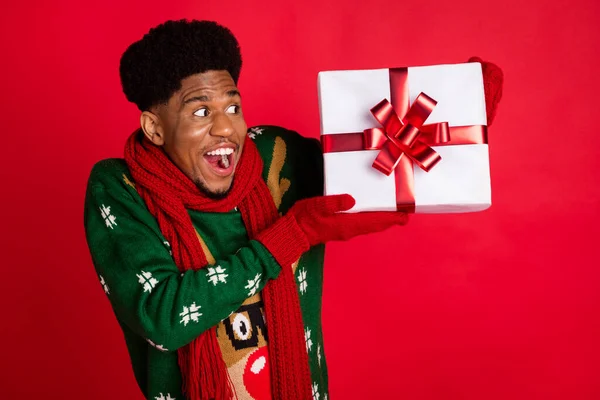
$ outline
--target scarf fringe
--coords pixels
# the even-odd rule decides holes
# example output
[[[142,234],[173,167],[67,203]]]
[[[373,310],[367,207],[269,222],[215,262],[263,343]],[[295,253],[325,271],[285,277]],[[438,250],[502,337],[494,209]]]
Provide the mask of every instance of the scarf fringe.
[[[204,399],[229,400],[233,398],[234,388],[223,359],[216,335],[216,328],[214,327],[193,341],[189,345],[185,346],[178,351],[178,360],[183,379],[182,389],[184,394],[191,399]]]

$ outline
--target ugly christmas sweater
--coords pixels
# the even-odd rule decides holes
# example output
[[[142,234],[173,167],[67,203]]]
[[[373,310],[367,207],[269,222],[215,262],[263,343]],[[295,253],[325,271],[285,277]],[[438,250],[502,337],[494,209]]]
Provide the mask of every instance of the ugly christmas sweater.
[[[146,398],[154,400],[184,400],[181,390],[182,379],[177,360],[177,349],[189,343],[207,329],[216,325],[218,341],[238,399],[270,399],[270,370],[267,350],[268,328],[265,324],[261,291],[269,279],[276,279],[281,268],[262,243],[249,239],[240,214],[236,209],[223,213],[210,213],[188,210],[209,263],[208,267],[195,271],[180,272],[171,256],[169,244],[163,236],[156,221],[137,192],[124,159],[108,159],[95,164],[89,179],[85,204],[85,225],[87,240],[100,283],[110,302],[124,335],[136,380]],[[277,127],[263,126],[250,129],[247,136],[256,143],[264,163],[263,177],[280,213],[285,213],[297,200],[322,194],[323,182],[321,150],[317,141]],[[310,248],[293,266],[302,312],[312,381],[313,399],[326,400],[328,396],[327,371],[324,355],[321,322],[321,305],[324,246]]]

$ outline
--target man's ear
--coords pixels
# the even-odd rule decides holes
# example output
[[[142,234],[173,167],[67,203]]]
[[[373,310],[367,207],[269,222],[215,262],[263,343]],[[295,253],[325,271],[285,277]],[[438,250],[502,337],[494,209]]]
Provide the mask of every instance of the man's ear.
[[[140,117],[140,124],[143,131],[146,137],[154,144],[158,146],[162,146],[165,142],[164,131],[162,126],[160,123],[160,117],[150,111],[143,111]]]

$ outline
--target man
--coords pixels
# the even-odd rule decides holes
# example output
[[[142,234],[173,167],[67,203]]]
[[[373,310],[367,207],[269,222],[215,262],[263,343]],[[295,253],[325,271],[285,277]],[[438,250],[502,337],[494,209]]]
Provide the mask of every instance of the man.
[[[338,214],[354,205],[351,196],[314,197],[322,194],[322,158],[318,143],[281,128],[261,127],[249,130],[253,140],[248,139],[237,85],[241,64],[239,45],[229,30],[209,21],[170,21],[153,29],[123,54],[120,69],[123,89],[128,99],[139,107],[141,128],[126,141],[125,160],[104,160],[95,166],[89,179],[85,210],[87,239],[97,273],[124,333],[136,378],[147,399],[183,399],[184,394],[191,399],[263,399],[303,399],[327,397],[327,377],[320,318],[324,242],[342,240],[407,222],[405,213]]]
[[[85,208],[85,224],[88,243],[97,274],[123,331],[137,382],[147,399],[171,399],[328,399],[327,375],[320,318],[324,244],[406,223],[406,214],[396,213],[343,214],[355,203],[349,195],[321,196],[323,187],[322,156],[318,142],[280,128],[263,126],[246,130],[237,83],[242,62],[237,41],[228,29],[207,21],[169,21],[156,27],[126,50],[121,59],[120,71],[124,94],[141,109],[140,128],[130,136],[125,147],[125,159],[104,160],[95,165],[89,178]]]

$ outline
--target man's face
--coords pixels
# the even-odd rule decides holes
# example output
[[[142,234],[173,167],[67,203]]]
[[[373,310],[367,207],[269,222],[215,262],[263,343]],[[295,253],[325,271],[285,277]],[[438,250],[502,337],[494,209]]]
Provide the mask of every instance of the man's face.
[[[160,105],[151,110],[159,117],[155,127],[162,135],[152,140],[155,144],[162,145],[166,153],[175,165],[203,191],[210,196],[217,198],[226,195],[231,187],[236,167],[241,155],[246,134],[247,128],[241,109],[241,97],[233,80],[227,71],[220,70],[203,72],[183,79],[181,89],[174,93],[166,105]],[[144,117],[142,117],[142,126],[144,126]]]

